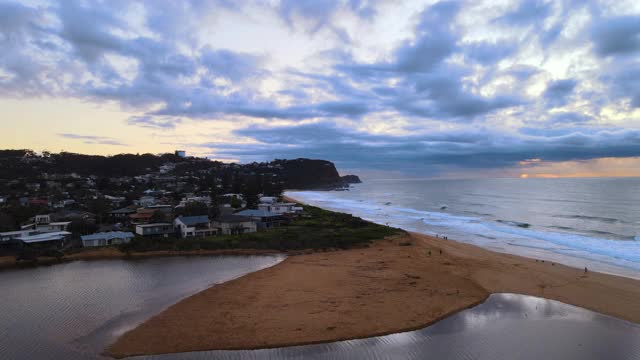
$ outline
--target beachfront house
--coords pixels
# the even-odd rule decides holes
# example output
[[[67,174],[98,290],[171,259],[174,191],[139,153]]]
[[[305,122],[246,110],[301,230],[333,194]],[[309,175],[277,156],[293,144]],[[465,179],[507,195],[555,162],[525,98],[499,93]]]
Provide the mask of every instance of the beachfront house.
[[[22,230],[18,231],[13,231],[0,233],[0,242],[5,243],[19,241],[25,244],[30,245],[36,244],[38,246],[49,246],[62,247],[71,234],[70,232],[64,231],[58,231],[42,232],[34,230]]]
[[[286,221],[285,217],[280,214],[270,212],[265,210],[259,209],[248,209],[235,213],[235,215],[245,216],[256,222],[258,229],[267,229],[280,226],[282,224]]]
[[[181,216],[177,217],[174,221],[174,226],[178,231],[182,238],[199,237],[214,236],[217,232],[217,228],[213,227],[207,215],[203,215],[201,216]]]
[[[153,223],[151,224],[142,224],[136,225],[135,229],[135,233],[138,235],[148,237],[168,237],[175,233],[174,227],[172,223]]]
[[[82,243],[83,247],[91,247],[106,246],[123,244],[128,243],[133,239],[135,235],[131,232],[113,231],[108,232],[104,232],[96,233],[88,235],[81,236]]]
[[[302,211],[302,207],[300,207],[294,203],[286,203],[274,202],[272,203],[261,203],[258,205],[258,209],[273,213],[280,214],[284,214],[297,213]]]
[[[68,227],[71,223],[70,221],[52,222],[50,215],[36,215],[33,223],[21,226],[21,230],[31,230],[43,233],[48,232],[66,232]]]
[[[235,215],[225,215],[217,218],[212,221],[212,226],[218,229],[218,233],[225,235],[233,235],[247,233],[252,233],[257,231],[257,223],[250,218],[245,216]]]

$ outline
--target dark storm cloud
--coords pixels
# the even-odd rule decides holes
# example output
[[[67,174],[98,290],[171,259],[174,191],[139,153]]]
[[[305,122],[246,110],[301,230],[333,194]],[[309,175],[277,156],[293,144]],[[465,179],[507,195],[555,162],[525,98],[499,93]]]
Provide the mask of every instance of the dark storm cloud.
[[[250,158],[261,157],[315,157],[335,159],[343,167],[355,167],[364,164],[383,169],[395,169],[420,165],[444,167],[451,165],[482,168],[494,168],[514,165],[520,161],[531,158],[540,158],[551,161],[584,160],[602,157],[640,156],[640,130],[611,129],[571,131],[547,132],[535,134],[507,134],[485,129],[472,129],[397,136],[372,134],[345,129],[330,123],[315,123],[296,126],[272,127],[254,126],[238,130],[236,134],[252,138],[260,143],[252,145],[213,144],[201,144],[212,148],[216,154]]]

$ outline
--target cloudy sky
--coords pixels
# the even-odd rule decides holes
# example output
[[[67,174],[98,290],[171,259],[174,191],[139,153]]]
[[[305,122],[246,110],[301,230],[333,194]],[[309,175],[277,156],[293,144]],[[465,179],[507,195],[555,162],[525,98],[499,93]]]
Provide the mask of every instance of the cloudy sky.
[[[358,171],[371,175],[406,174],[440,177],[509,176],[609,176],[640,175],[640,1],[561,0],[557,1],[414,1],[392,0],[170,1],[8,1],[0,1],[0,147],[105,154],[186,150],[191,154],[227,161],[249,162],[279,158],[310,157],[332,160],[342,169]]]

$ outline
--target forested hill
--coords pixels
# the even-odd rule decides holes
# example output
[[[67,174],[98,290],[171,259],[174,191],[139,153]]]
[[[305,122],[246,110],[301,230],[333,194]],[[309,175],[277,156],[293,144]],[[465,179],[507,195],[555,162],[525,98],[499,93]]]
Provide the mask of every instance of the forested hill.
[[[111,156],[87,155],[67,152],[38,154],[31,150],[0,150],[0,179],[5,181],[19,179],[26,181],[37,181],[47,175],[56,174],[72,174],[85,177],[93,176],[103,178],[132,177],[157,173],[163,170],[163,175],[212,175],[222,178],[229,173],[246,177],[254,175],[269,175],[277,179],[284,188],[302,189],[335,188],[360,181],[356,176],[351,175],[341,178],[334,164],[325,160],[298,159],[290,160],[278,159],[270,162],[243,164],[231,164],[194,157],[180,157],[173,154],[122,154]]]

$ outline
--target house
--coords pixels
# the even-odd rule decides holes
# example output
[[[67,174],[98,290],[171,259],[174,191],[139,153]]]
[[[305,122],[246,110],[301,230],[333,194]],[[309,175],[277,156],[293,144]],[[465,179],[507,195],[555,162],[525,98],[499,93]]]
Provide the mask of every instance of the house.
[[[65,232],[71,223],[70,221],[52,222],[50,215],[36,215],[34,219],[34,223],[28,224],[21,227],[21,230],[31,230],[41,232]]]
[[[186,207],[186,205],[190,203],[195,202],[203,203],[208,206],[211,206],[211,198],[208,196],[187,196],[182,199],[180,203],[175,208]]]
[[[134,234],[130,232],[114,231],[109,232],[105,232],[95,233],[94,234],[81,236],[83,247],[88,247],[107,246],[120,244],[129,243],[134,236]]]
[[[58,221],[56,222],[79,220],[91,222],[95,222],[96,215],[90,212],[81,210],[71,209],[62,209],[54,213],[49,214],[51,221]]]
[[[264,196],[259,198],[259,203],[264,204],[272,204],[277,202],[278,198],[276,197],[270,197]]]
[[[154,212],[156,211],[160,211],[164,213],[166,215],[171,216],[173,211],[173,207],[170,205],[159,204],[157,205],[150,205],[145,207],[145,209],[150,210]]]
[[[120,196],[118,196],[104,195],[104,198],[109,201],[113,204],[115,205],[119,205],[127,200],[125,199],[127,198]]]
[[[5,204],[7,201],[7,197],[3,196],[0,196],[0,205]]]
[[[126,207],[125,208],[117,209],[110,212],[111,217],[114,222],[118,222],[122,221],[127,220],[129,215],[136,213],[136,210]]]
[[[225,215],[217,218],[212,221],[212,225],[217,228],[219,233],[225,235],[232,235],[239,234],[257,232],[257,226],[256,222],[252,220],[248,217],[236,215]]]
[[[247,209],[239,212],[235,213],[235,215],[244,216],[248,217],[252,220],[256,222],[258,229],[266,229],[279,226],[287,220],[284,217],[284,216],[264,210]]]
[[[174,220],[174,227],[179,230],[182,238],[197,237],[214,236],[217,232],[217,228],[213,227],[207,215],[200,216],[180,216]]]
[[[261,203],[258,205],[258,209],[278,214],[282,214],[295,213],[302,211],[302,208],[295,203],[281,203],[275,202],[273,203]]]
[[[135,229],[135,233],[140,236],[159,237],[168,237],[174,234],[174,229],[173,224],[169,223],[155,223],[151,224],[142,224],[136,225]]]
[[[37,233],[36,231],[30,230],[18,230],[20,231],[1,232],[0,235],[0,242],[7,242],[13,240],[17,240],[24,235],[28,235]]]
[[[0,242],[20,241],[26,244],[39,244],[52,245],[60,247],[64,245],[65,240],[72,234],[66,231],[61,231],[43,232],[32,230],[19,230],[21,231],[4,232],[0,234]]]
[[[144,208],[138,208],[135,213],[129,214],[128,217],[132,224],[146,224],[153,220],[152,219],[155,211],[155,210]]]
[[[155,205],[156,201],[155,197],[153,196],[146,195],[139,198],[139,200],[137,200],[137,204],[140,206],[144,207],[148,206]]]

